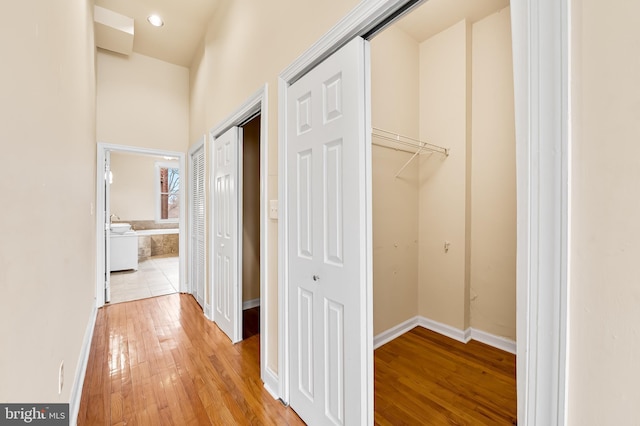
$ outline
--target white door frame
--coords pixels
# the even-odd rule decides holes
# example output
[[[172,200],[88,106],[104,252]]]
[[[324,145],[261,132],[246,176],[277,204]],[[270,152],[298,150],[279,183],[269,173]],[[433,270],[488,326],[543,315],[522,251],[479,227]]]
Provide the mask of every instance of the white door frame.
[[[185,230],[185,201],[186,187],[188,179],[184,180],[185,164],[185,153],[169,151],[104,143],[98,142],[97,147],[97,161],[96,192],[96,235],[97,257],[96,271],[97,275],[96,288],[96,307],[99,308],[105,305],[104,283],[105,269],[105,256],[104,225],[106,221],[104,207],[105,207],[104,164],[106,152],[116,152],[149,155],[154,156],[165,156],[178,158],[181,176],[180,195],[181,202],[180,207],[179,234],[179,266],[180,292],[191,292],[185,281],[185,267],[186,263],[185,246],[186,241]]]
[[[566,418],[566,372],[568,241],[569,147],[568,105],[569,93],[569,0],[520,0],[511,4],[514,71],[516,132],[517,217],[517,334],[518,420],[521,425],[564,425]],[[286,143],[286,110],[287,88],[301,76],[355,36],[366,36],[398,11],[413,4],[412,0],[368,0],[360,3],[332,29],[279,75],[278,111],[279,159],[279,279],[278,283],[279,331],[278,395],[288,403],[288,335],[287,260]],[[368,389],[370,402],[373,398],[373,389]]]
[[[278,380],[277,373],[270,369],[268,355],[270,351],[268,346],[270,341],[269,334],[270,327],[267,323],[270,316],[269,309],[275,304],[270,301],[268,290],[266,285],[269,271],[268,231],[269,225],[268,176],[269,178],[268,159],[269,150],[268,139],[268,85],[266,84],[253,94],[229,116],[212,128],[209,132],[210,157],[209,162],[213,168],[214,164],[212,157],[214,152],[212,144],[214,139],[218,137],[232,127],[241,126],[258,114],[261,114],[260,127],[260,255],[260,374],[266,389],[275,397]],[[209,305],[214,307],[213,268],[209,268]],[[209,242],[214,240],[214,226],[209,226]],[[213,211],[213,197],[210,197],[209,212]],[[210,180],[213,179],[213,170],[209,171]],[[214,183],[210,181],[209,186],[210,193]],[[213,266],[213,258],[208,260]],[[239,306],[240,313],[243,307]],[[239,298],[242,305],[242,298]]]
[[[206,184],[207,151],[206,142],[206,133],[201,138],[188,149],[188,168],[187,172],[189,176],[189,184],[191,184],[191,179],[193,171],[193,163],[192,156],[198,149],[202,148],[203,150],[205,161],[205,196],[207,191]],[[205,282],[205,295],[203,295],[203,313],[208,319],[212,320],[213,316],[212,314],[211,305],[206,303],[206,295],[207,259],[207,253],[208,253],[206,241],[207,234],[206,229],[207,229],[206,218],[205,221],[205,248],[205,266],[204,264],[205,272],[204,276]],[[188,273],[186,273],[188,285],[191,294],[195,297],[196,289],[193,280],[192,272],[193,260],[191,250],[188,250],[188,262],[185,263],[188,265]],[[191,222],[191,206],[192,200],[190,196],[188,201],[189,205],[188,217],[187,221],[188,225],[188,234],[187,241],[190,248],[193,236],[193,225]],[[188,191],[192,191],[190,187]]]

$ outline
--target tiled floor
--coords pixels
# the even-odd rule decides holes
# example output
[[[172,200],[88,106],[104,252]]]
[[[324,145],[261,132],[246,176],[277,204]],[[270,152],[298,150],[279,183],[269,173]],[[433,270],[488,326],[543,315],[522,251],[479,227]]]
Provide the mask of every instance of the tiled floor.
[[[138,271],[124,271],[111,273],[111,304],[175,293],[179,290],[179,256],[153,256],[139,263]]]

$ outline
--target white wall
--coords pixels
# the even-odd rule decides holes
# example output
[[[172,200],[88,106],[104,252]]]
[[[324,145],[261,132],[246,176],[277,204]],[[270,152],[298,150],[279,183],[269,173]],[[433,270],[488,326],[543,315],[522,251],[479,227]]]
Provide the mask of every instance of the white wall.
[[[3,163],[0,169],[0,191],[4,200],[1,217],[3,225],[0,229],[0,365],[0,402],[67,403],[72,396],[70,392],[77,374],[83,340],[95,302],[95,157],[95,82],[93,24],[93,2],[85,0],[54,2],[46,0],[24,0],[14,3],[0,14],[0,50],[3,56],[0,68],[0,109],[3,119],[0,129]],[[64,389],[58,395],[58,367],[63,360],[65,367]]]
[[[118,215],[120,221],[144,220],[155,221],[156,201],[156,173],[155,166],[157,162],[167,163],[168,161],[162,157],[158,157],[120,152],[111,152],[111,170],[113,174],[113,181],[110,187],[111,191],[110,196],[111,213]]]
[[[418,315],[418,161],[414,160],[397,179],[395,175],[413,154],[373,145],[372,150],[373,227],[373,298],[374,336]],[[391,26],[371,41],[371,65],[372,123],[374,127],[416,138],[418,134],[419,87],[419,47],[417,42],[401,30]],[[386,141],[374,138],[373,142],[385,143]]]
[[[637,424],[639,414],[640,388],[637,381],[640,376],[640,225],[640,198],[637,191],[640,178],[640,56],[636,53],[640,42],[640,3],[635,1],[604,2],[592,0],[571,1],[572,37],[571,79],[572,107],[571,127],[570,256],[568,370],[568,424],[574,426]]]
[[[508,7],[472,25],[472,95],[471,210],[470,319],[472,327],[495,335],[515,340],[516,308],[516,193],[514,96],[510,11]]]
[[[467,21],[462,21],[420,44],[420,139],[449,148],[451,154],[447,157],[437,154],[420,158],[419,201],[419,311],[422,316],[463,330],[469,326],[466,280],[467,257],[466,246],[467,112],[468,93],[467,88]],[[448,253],[444,249],[445,240],[450,243]]]
[[[509,7],[472,24],[462,21],[420,44],[420,134],[422,139],[451,149],[448,158],[438,154],[422,157],[420,163],[419,250],[419,313],[425,317],[464,330],[470,327],[515,341],[515,259],[516,255],[515,146],[513,80]],[[449,243],[449,252],[444,249],[445,241]]]
[[[135,53],[127,57],[98,49],[97,60],[97,134],[99,142],[164,150],[186,152],[189,145],[189,69]]]

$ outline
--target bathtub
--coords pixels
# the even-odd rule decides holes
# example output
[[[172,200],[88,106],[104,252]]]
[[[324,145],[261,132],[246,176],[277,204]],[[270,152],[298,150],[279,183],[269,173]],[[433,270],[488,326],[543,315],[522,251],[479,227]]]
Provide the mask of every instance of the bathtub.
[[[136,230],[138,237],[138,257],[140,261],[151,256],[166,255],[179,255],[179,229],[175,228],[169,229],[154,229]]]
[[[154,229],[136,230],[136,233],[140,236],[144,236],[172,234],[179,234],[179,229],[177,228],[174,228],[170,229]]]

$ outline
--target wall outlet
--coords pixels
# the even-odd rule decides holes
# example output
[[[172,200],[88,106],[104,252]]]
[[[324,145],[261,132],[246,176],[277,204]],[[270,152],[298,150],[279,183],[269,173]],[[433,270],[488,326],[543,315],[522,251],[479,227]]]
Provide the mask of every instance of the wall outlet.
[[[58,393],[61,394],[63,388],[64,382],[64,361],[65,360],[61,361],[59,368],[59,380]]]

